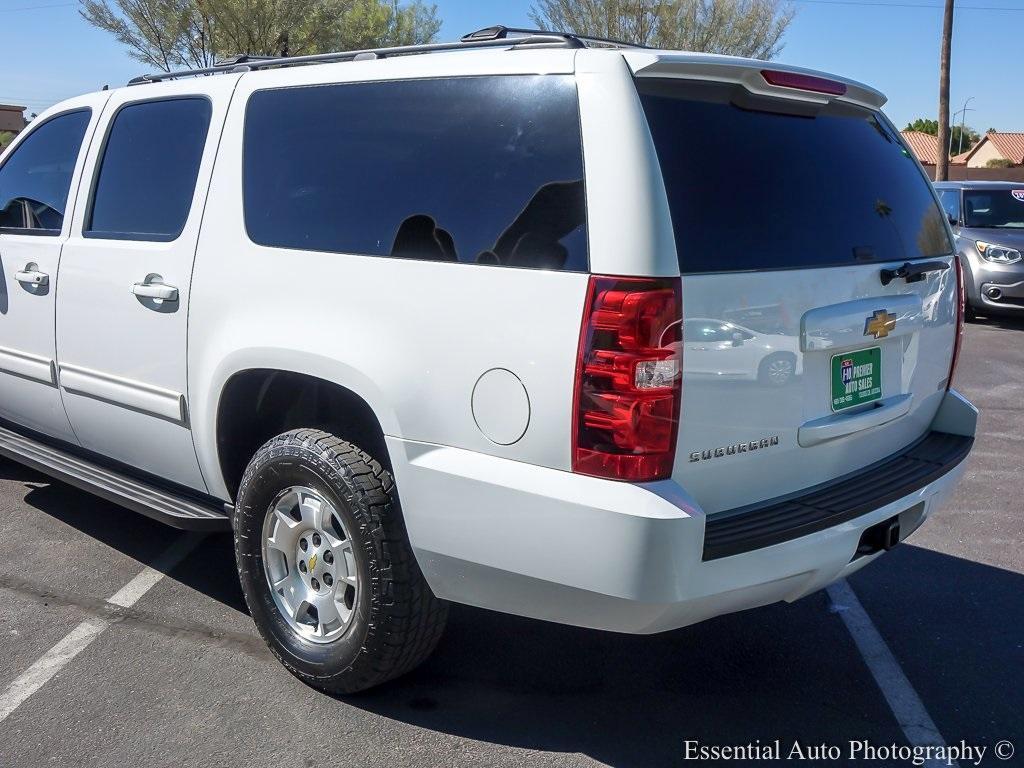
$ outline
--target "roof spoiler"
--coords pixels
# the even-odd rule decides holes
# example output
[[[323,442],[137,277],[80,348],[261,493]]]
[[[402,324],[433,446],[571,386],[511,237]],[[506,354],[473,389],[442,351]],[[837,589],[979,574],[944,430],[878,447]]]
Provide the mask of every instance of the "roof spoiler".
[[[856,81],[807,69],[743,58],[695,53],[685,53],[665,51],[624,51],[624,56],[636,77],[652,77],[706,80],[741,84],[754,95],[821,105],[836,100],[850,102],[873,109],[880,109],[886,102],[886,97],[879,91]]]

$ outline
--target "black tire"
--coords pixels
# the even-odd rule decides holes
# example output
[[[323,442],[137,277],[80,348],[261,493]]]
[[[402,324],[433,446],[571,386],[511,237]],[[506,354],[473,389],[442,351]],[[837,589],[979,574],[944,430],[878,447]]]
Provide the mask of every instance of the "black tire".
[[[763,384],[779,387],[785,386],[791,382],[795,376],[796,372],[796,358],[794,354],[782,352],[784,353],[774,353],[763,359],[759,366],[758,377],[759,381]],[[788,365],[788,374],[783,377],[772,375],[770,366],[774,363],[784,363]]]
[[[262,446],[248,465],[240,485],[233,522],[236,557],[242,589],[252,618],[269,648],[293,674],[311,686],[337,695],[366,690],[410,671],[430,655],[442,635],[448,611],[447,603],[433,596],[416,562],[407,537],[393,479],[378,461],[345,440],[317,429],[297,429],[277,436]],[[350,622],[340,637],[328,643],[310,642],[290,626],[277,607],[267,579],[263,553],[263,525],[275,497],[290,486],[305,486],[317,492],[333,505],[349,531],[360,586]]]

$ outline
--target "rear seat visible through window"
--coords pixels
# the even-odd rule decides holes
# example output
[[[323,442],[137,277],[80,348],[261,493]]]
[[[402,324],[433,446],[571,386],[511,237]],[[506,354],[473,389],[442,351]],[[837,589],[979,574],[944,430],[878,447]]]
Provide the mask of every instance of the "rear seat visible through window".
[[[582,154],[576,86],[570,76],[492,76],[343,84],[259,91],[251,97],[246,112],[244,150],[244,198],[246,227],[253,242],[267,246],[429,260],[578,271],[588,270]]]

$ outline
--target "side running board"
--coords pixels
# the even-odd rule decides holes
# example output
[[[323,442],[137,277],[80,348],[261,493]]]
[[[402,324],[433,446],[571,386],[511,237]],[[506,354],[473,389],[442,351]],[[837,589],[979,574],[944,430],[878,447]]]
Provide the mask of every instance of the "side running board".
[[[179,529],[205,531],[230,530],[231,524],[225,506],[212,501],[205,502],[174,493],[79,457],[60,449],[0,427],[0,455],[117,504]]]

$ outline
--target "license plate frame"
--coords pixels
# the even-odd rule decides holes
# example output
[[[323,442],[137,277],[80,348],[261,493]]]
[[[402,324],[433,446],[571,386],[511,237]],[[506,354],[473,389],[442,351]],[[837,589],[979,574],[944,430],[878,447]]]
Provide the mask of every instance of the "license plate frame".
[[[833,412],[839,412],[881,399],[882,387],[881,346],[874,346],[832,355],[830,362],[830,404]]]

